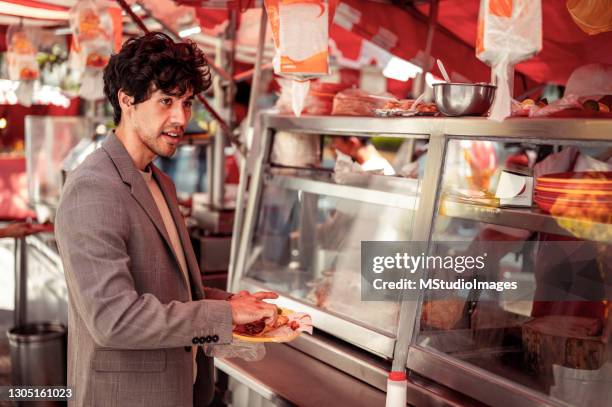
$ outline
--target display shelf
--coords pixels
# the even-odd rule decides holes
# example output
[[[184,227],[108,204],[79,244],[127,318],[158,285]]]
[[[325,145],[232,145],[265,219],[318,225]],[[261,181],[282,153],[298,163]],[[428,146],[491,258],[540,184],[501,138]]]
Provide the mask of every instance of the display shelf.
[[[352,134],[383,134],[407,139],[412,138],[428,139],[433,135],[457,136],[463,139],[478,138],[491,139],[530,140],[538,142],[545,140],[566,140],[574,145],[587,140],[609,142],[611,137],[612,119],[588,119],[512,118],[499,123],[483,117],[471,117],[449,118],[445,117],[385,118],[345,116],[306,116],[298,117],[287,115],[263,115],[264,126],[277,130],[294,131],[302,133],[347,135]]]
[[[274,186],[280,188],[339,198],[349,199],[361,202],[404,209],[413,210],[418,207],[418,197],[416,193],[417,182],[411,183],[414,189],[414,194],[383,191],[373,189],[369,186],[358,186],[339,184],[330,179],[329,180],[319,179],[315,180],[283,175],[268,175],[265,179],[265,184]],[[413,180],[405,180],[408,182]]]
[[[535,208],[500,208],[443,200],[440,206],[440,214],[446,216],[510,227],[565,236],[576,237],[587,240],[610,243],[612,239],[611,225],[603,223],[586,220],[563,217],[553,216]],[[577,235],[560,225],[570,223],[573,229],[582,231],[581,237]]]

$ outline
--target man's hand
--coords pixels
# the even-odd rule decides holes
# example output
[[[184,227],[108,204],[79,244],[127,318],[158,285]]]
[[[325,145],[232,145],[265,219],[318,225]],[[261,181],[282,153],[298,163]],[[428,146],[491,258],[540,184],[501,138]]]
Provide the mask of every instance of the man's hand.
[[[270,304],[263,301],[265,299],[273,299],[278,298],[278,294],[271,292],[258,292],[251,294],[247,291],[240,291],[228,300],[231,306],[232,314],[233,324],[240,325],[258,321],[265,318],[266,324],[274,323],[277,317],[278,313],[276,305]]]

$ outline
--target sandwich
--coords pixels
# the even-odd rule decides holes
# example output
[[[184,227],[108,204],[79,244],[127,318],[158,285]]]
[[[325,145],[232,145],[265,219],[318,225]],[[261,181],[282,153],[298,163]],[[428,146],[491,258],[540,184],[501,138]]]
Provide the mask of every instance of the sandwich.
[[[267,324],[264,318],[257,321],[245,324],[237,325],[234,327],[233,332],[237,334],[257,337],[262,336],[271,331],[287,326],[293,330],[298,329],[300,324],[296,321],[289,321],[289,319],[286,315],[278,315],[275,321]],[[282,311],[279,309],[279,314]]]

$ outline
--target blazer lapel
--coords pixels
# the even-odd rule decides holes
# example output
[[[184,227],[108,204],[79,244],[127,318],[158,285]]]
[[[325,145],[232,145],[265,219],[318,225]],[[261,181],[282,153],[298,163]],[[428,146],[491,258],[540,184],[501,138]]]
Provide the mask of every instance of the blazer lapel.
[[[151,165],[154,177],[157,181],[167,203],[178,233],[180,239],[189,273],[191,277],[192,289],[192,293],[195,299],[203,299],[203,294],[201,288],[201,279],[199,267],[193,251],[191,241],[181,213],[178,206],[178,201],[174,191],[174,187],[169,179],[155,166]]]
[[[129,154],[121,142],[112,131],[102,145],[115,165],[124,183],[130,185],[132,195],[137,202],[143,209],[165,241],[167,247],[172,254],[178,267],[177,271],[181,274],[180,265],[177,255],[174,251],[160,213],[154,200],[142,176],[134,164]],[[171,211],[172,211],[171,205],[168,205]]]

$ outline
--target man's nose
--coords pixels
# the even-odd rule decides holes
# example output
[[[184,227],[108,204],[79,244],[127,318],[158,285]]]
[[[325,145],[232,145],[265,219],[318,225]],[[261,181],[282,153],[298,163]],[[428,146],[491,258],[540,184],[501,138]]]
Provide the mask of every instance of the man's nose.
[[[173,107],[171,115],[171,121],[173,125],[178,126],[185,126],[188,119],[187,114],[183,108],[180,104],[175,104],[177,105]]]

